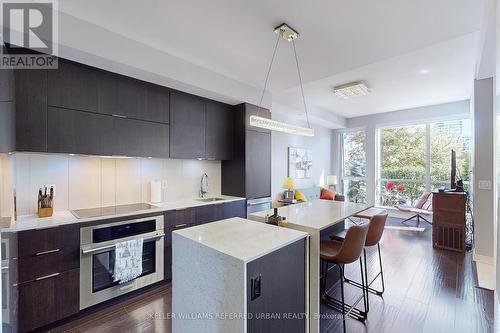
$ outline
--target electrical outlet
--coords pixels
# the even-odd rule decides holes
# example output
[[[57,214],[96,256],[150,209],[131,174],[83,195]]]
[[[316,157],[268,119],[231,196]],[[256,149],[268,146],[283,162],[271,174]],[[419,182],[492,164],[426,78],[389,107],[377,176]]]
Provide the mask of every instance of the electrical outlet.
[[[161,187],[162,189],[166,189],[167,187],[167,180],[162,180],[161,183]]]
[[[484,190],[491,190],[492,188],[492,182],[488,180],[479,180],[478,183],[478,188]]]

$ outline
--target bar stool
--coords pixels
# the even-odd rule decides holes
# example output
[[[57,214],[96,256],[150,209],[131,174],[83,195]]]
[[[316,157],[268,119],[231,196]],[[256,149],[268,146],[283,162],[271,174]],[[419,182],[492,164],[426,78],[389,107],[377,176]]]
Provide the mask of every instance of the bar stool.
[[[365,276],[361,256],[368,232],[369,224],[365,223],[366,224],[356,225],[349,228],[342,242],[334,240],[324,240],[320,242],[320,256],[323,269],[323,278],[321,290],[322,298],[326,305],[342,313],[343,319],[343,331],[346,332],[345,321],[347,315],[358,320],[362,321],[366,319],[367,309],[367,296],[368,292],[364,286]],[[358,259],[360,263],[362,286],[362,295],[351,305],[345,303],[344,294],[344,279],[343,281],[344,272],[343,265],[356,262]],[[341,301],[338,300],[328,294],[326,288],[326,284],[328,273],[330,263],[339,268],[341,287]],[[365,311],[359,310],[356,306],[362,299],[364,303]]]
[[[346,278],[344,274],[343,278],[347,283],[377,295],[381,296],[385,290],[385,285],[384,281],[380,245],[380,240],[383,234],[388,214],[385,210],[383,213],[371,216],[368,225],[368,231],[363,251],[364,267],[364,278],[361,283],[347,278]],[[378,253],[380,271],[368,283],[368,276],[366,252],[366,247],[371,247],[376,245]],[[371,286],[379,276],[381,277],[382,290],[377,290]],[[339,234],[331,236],[331,238],[338,241],[342,241],[344,238],[342,232]],[[366,302],[367,313],[369,310],[369,304],[368,293],[367,296],[367,304]]]

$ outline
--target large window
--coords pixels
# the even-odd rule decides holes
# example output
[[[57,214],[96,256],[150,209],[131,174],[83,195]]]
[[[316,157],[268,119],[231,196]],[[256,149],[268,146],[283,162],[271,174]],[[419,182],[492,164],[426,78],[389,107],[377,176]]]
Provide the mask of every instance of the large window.
[[[422,195],[426,188],[426,125],[379,129],[380,141],[380,173],[379,204],[386,206],[392,206],[405,203],[412,204]]]
[[[379,176],[377,189],[378,205],[393,206],[399,204],[415,205],[423,192],[445,187],[450,188],[451,164],[451,149],[455,150],[457,158],[457,178],[463,179],[466,187],[470,179],[471,119],[443,121],[411,126],[378,129],[380,146],[379,151]]]
[[[365,144],[366,134],[364,130],[345,132],[341,135],[342,153],[342,181],[343,191],[348,201],[362,203],[366,202],[366,165]]]

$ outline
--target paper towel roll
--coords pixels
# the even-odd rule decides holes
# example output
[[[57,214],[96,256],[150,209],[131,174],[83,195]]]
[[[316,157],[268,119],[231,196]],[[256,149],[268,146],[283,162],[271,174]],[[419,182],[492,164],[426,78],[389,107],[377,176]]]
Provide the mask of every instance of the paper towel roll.
[[[161,181],[152,181],[151,184],[151,202],[154,203],[160,203],[162,200],[162,196]]]

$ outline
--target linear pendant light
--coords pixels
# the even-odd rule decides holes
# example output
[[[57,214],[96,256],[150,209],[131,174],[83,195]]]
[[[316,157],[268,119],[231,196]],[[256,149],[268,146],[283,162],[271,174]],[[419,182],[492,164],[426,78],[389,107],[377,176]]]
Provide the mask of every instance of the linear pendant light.
[[[262,102],[267,86],[268,81],[276,53],[280,38],[292,43],[300,85],[303,103],[308,126],[309,127],[304,127],[295,125],[262,117],[257,114],[250,117],[250,126],[297,135],[308,136],[314,136],[314,131],[310,126],[307,110],[300,69],[297,55],[294,41],[299,37],[298,32],[285,23],[283,23],[274,30],[278,35],[269,67],[267,73],[262,94],[259,103],[259,111],[260,111]]]
[[[252,115],[250,118],[250,125],[256,127],[262,128],[270,130],[305,136],[314,136],[314,130],[311,128],[303,127],[290,124],[258,116]]]

